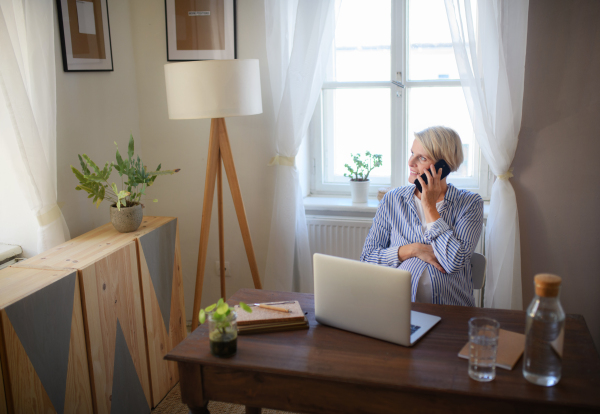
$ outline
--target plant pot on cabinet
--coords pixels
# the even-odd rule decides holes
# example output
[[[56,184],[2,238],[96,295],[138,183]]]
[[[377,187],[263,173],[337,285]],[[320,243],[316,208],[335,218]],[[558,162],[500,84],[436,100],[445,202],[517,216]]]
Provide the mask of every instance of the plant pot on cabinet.
[[[143,212],[141,204],[136,204],[130,207],[125,207],[121,206],[119,211],[117,208],[115,203],[110,208],[110,213],[111,221],[116,230],[122,233],[127,233],[135,231],[138,229],[143,219]]]
[[[368,180],[358,181],[360,180],[351,180],[350,183],[352,202],[355,203],[367,203],[368,199],[368,193],[370,181]]]

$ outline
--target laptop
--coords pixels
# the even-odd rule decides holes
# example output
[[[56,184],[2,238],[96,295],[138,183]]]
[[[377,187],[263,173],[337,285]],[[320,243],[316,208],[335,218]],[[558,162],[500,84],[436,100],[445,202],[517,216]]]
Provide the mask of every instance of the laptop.
[[[393,268],[315,253],[314,258],[314,295],[316,320],[320,323],[405,346],[412,346],[442,318],[437,316],[411,311],[411,276],[409,272]]]

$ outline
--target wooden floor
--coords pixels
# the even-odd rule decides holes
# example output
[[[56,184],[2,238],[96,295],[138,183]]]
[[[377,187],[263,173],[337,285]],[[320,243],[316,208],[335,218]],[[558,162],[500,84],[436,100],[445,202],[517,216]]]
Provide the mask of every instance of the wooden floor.
[[[177,384],[152,412],[152,414],[188,414],[188,408],[185,404],[181,403],[179,384]],[[208,408],[211,414],[245,414],[245,407],[242,405],[211,401],[208,406]],[[289,412],[267,409],[263,409],[261,414],[295,414]]]

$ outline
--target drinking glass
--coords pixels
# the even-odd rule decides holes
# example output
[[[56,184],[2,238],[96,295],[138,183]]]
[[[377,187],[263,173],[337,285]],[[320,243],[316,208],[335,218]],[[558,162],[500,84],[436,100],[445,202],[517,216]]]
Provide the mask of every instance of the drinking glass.
[[[475,380],[483,382],[488,382],[494,380],[496,373],[495,368],[498,340],[499,323],[496,320],[489,318],[476,317],[469,320],[469,367],[468,372],[470,377]]]

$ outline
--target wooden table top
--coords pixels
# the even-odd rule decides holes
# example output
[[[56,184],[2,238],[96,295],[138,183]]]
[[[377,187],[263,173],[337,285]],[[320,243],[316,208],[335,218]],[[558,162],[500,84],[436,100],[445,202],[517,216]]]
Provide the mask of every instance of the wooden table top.
[[[0,270],[0,309],[4,309],[14,303],[69,275],[73,274],[74,270],[45,270],[39,269],[17,268],[12,266],[7,268]]]
[[[496,379],[488,384],[475,381],[468,376],[468,361],[457,356],[468,339],[467,321],[474,316],[487,316],[498,320],[503,329],[516,332],[524,332],[525,312],[515,311],[426,304],[413,304],[413,310],[440,316],[442,320],[413,347],[405,347],[319,324],[314,316],[314,298],[312,294],[288,293],[249,289],[241,289],[229,299],[229,305],[242,301],[250,303],[285,300],[298,300],[306,313],[311,329],[242,336],[238,337],[238,350],[235,356],[225,359],[217,358],[210,354],[208,334],[206,324],[201,326],[167,354],[165,359],[202,365],[340,382],[422,392],[445,393],[527,403],[560,405],[600,410],[600,360],[583,317],[579,315],[567,315],[562,380],[555,386],[550,388],[533,385],[524,379],[522,373],[522,357],[512,371],[497,369]]]
[[[47,251],[22,261],[12,267],[19,268],[58,269],[83,269],[98,260],[133,241],[137,238],[175,219],[175,217],[163,217],[145,216],[138,230],[128,233],[119,233],[110,222],[106,224],[52,248]]]

